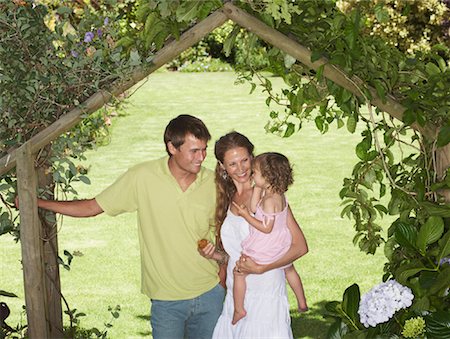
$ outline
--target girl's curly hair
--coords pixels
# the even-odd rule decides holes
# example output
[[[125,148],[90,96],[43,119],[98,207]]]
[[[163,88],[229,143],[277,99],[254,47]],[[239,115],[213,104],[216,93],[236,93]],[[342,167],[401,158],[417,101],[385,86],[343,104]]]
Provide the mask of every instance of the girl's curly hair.
[[[268,152],[257,155],[254,159],[253,165],[258,167],[261,173],[262,177],[266,180],[269,185],[269,188],[275,192],[275,193],[282,194],[287,191],[288,187],[293,183],[293,171],[291,166],[287,157],[282,154],[275,152]]]

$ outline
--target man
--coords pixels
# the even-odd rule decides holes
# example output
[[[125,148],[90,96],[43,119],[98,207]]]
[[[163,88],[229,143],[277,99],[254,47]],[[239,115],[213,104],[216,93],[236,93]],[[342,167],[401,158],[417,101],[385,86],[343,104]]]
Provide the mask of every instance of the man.
[[[103,212],[112,216],[127,212],[137,211],[142,273],[142,292],[151,298],[151,316],[152,334],[155,339],[166,338],[170,339],[183,338],[210,338],[217,320],[221,312],[225,291],[219,284],[217,264],[200,256],[197,250],[197,241],[208,236],[213,225],[215,206],[215,189],[213,172],[202,167],[206,154],[207,143],[211,137],[204,123],[197,118],[187,115],[180,115],[169,122],[164,134],[164,140],[168,156],[136,165],[123,174],[111,185],[93,199],[69,201],[53,201],[38,199],[38,207],[62,214],[77,217],[95,216]]]

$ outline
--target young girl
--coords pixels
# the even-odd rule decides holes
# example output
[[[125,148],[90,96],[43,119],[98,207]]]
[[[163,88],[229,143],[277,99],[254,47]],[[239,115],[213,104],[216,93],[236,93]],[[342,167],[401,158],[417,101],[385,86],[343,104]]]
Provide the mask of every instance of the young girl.
[[[239,205],[233,202],[239,213],[251,226],[249,236],[242,242],[243,254],[247,255],[260,264],[268,264],[281,258],[288,250],[291,244],[291,235],[287,226],[287,216],[288,204],[284,194],[293,182],[292,169],[287,158],[281,154],[273,152],[259,154],[253,161],[253,179],[255,184],[251,200],[250,210],[244,205]],[[235,271],[234,276],[233,294],[234,298],[234,312],[232,321],[233,325],[247,315],[244,305],[246,286],[245,279],[246,275]],[[286,277],[297,298],[299,312],[306,312],[308,308],[302,284],[300,277],[292,264],[285,268]]]

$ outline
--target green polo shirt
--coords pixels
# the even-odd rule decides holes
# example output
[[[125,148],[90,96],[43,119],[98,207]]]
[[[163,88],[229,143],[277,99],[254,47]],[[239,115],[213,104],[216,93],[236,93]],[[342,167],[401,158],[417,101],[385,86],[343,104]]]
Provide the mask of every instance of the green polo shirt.
[[[205,259],[197,252],[197,241],[202,238],[212,239],[215,207],[215,192],[214,175],[212,171],[202,168],[194,181],[184,193],[169,170],[167,156],[160,159],[146,162],[136,165],[120,176],[117,181],[100,193],[95,199],[104,211],[109,215],[114,216],[121,213],[137,211],[141,261],[141,291],[152,299],[163,300],[180,300],[194,298],[213,288],[219,281],[217,264],[212,260]]]

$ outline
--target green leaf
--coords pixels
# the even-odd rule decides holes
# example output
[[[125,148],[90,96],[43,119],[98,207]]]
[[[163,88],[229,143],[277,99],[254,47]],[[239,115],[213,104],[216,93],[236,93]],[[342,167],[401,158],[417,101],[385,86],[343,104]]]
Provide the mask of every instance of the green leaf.
[[[60,172],[56,171],[57,172],[53,172],[53,181],[56,182],[60,182],[61,178],[61,176]]]
[[[407,108],[409,109],[406,109],[403,115],[403,121],[406,125],[410,125],[416,121],[417,117],[416,116],[416,112],[411,108]]]
[[[329,327],[326,338],[329,339],[342,339],[348,332],[348,326],[340,319],[338,319]]]
[[[383,8],[383,3],[380,3],[376,5],[374,11],[375,9],[375,16],[377,20],[381,23],[384,23],[388,21],[390,17],[389,14],[387,10]]]
[[[429,293],[432,294],[438,293],[440,291],[445,292],[445,291],[450,285],[450,266],[446,264],[446,267],[440,271],[438,276],[435,282],[431,287],[430,285]]]
[[[364,175],[362,184],[366,187],[372,189],[374,183],[376,179],[376,174],[374,169],[372,168],[370,168]]]
[[[338,301],[330,301],[332,302],[328,302],[325,304],[325,308],[327,312],[334,316],[339,316],[340,308],[340,304],[342,304]]]
[[[323,131],[324,124],[324,120],[322,116],[317,116],[314,121],[316,126],[319,131]]]
[[[349,116],[347,122],[347,129],[350,133],[354,133],[356,129],[356,126],[357,122],[354,116]]]
[[[169,32],[163,29],[154,37],[154,42],[156,47],[158,50],[161,49],[164,44],[165,41],[169,34]]]
[[[323,78],[323,74],[325,66],[325,64],[320,65],[316,72],[316,76],[318,80],[322,80]]]
[[[439,339],[450,338],[450,311],[437,311],[425,316],[426,327],[427,331],[427,339]]]
[[[435,64],[431,62],[430,62],[425,65],[426,72],[427,74],[431,76],[435,75],[439,75],[441,72],[438,66]]]
[[[442,147],[450,143],[450,125],[446,125],[440,128],[437,140],[437,145],[438,147]]]
[[[90,179],[87,177],[83,175],[81,176],[79,176],[79,180],[86,184],[90,185],[91,183]]]
[[[440,252],[439,256],[439,260],[449,255],[450,255],[450,230],[445,233],[445,234],[439,242]]]
[[[147,17],[145,21],[144,28],[144,36],[148,36],[154,28],[156,20],[157,20],[157,13],[155,12],[151,12]]]
[[[68,251],[66,250],[65,249],[63,253],[65,253],[63,254],[67,256],[68,265],[70,265],[73,259],[73,255]]]
[[[448,204],[444,205],[440,205],[430,202],[426,201],[420,203],[421,207],[423,207],[427,212],[429,214],[433,216],[438,216],[444,218],[450,217],[450,205]]]
[[[350,218],[350,213],[353,206],[354,205],[350,204],[346,206],[342,211],[340,215],[342,219],[344,216],[348,216],[346,217]]]
[[[386,242],[384,248],[384,254],[389,261],[391,261],[393,256],[396,245],[396,242],[394,238],[389,238]]]
[[[16,294],[2,290],[0,290],[0,296],[11,297],[17,298],[18,296]]]
[[[99,329],[98,329],[94,327],[95,328],[91,328],[91,331],[98,337],[100,337],[102,334]]]
[[[7,190],[11,188],[11,185],[6,183],[2,183],[1,185],[0,183],[0,191]]]
[[[169,23],[170,34],[177,40],[179,40],[180,36],[180,26],[178,22],[174,21],[173,21]]]
[[[362,141],[356,146],[355,151],[356,155],[362,160],[366,160],[367,158],[367,153],[368,149],[367,144],[365,141]]]
[[[178,22],[188,22],[194,19],[197,15],[199,2],[197,1],[186,1],[181,3],[181,5],[177,8],[176,13],[176,18]]]
[[[417,311],[421,313],[424,311],[428,311],[430,306],[430,301],[428,297],[426,296],[419,298],[415,297],[414,302],[412,306],[412,310]]]
[[[382,101],[384,104],[386,101],[386,91],[384,87],[382,82],[378,80],[375,80],[374,83],[375,88],[378,96]]]
[[[130,54],[129,61],[131,66],[136,66],[141,64],[141,58],[138,51],[136,50],[132,50]]]
[[[233,29],[231,33],[227,36],[223,44],[223,50],[226,57],[230,56],[232,49],[235,44],[236,39],[240,31],[240,27],[236,25]]]
[[[388,214],[388,209],[384,206],[380,204],[376,204],[375,206],[374,204],[374,208],[376,208],[379,212],[380,216],[382,216],[384,214]]]
[[[342,307],[342,311],[346,314],[348,318],[347,320],[351,322],[352,328],[353,326],[356,330],[359,323],[359,317],[358,312],[360,300],[360,292],[358,284],[353,284],[345,290],[343,297]]]
[[[396,280],[401,284],[404,285],[408,284],[407,283],[409,278],[426,269],[423,265],[422,263],[416,261],[412,262],[412,263],[401,266],[397,270],[394,275]]]
[[[318,50],[313,50],[311,54],[311,55],[310,61],[313,63],[321,58],[323,55],[322,51]]]
[[[117,47],[122,46],[126,48],[130,47],[131,46],[135,43],[135,40],[133,38],[126,36],[124,36],[117,41],[116,45]]]
[[[412,249],[416,249],[417,230],[416,229],[413,225],[400,221],[399,221],[395,223],[395,228],[394,235],[396,240],[399,244],[399,245]]]
[[[438,64],[441,71],[444,72],[447,70],[447,64],[445,60],[443,58],[436,54],[437,55],[433,55],[434,58]]]
[[[435,284],[439,274],[437,271],[424,271],[426,272],[422,272],[419,277],[419,281],[421,289],[425,290],[429,290],[432,285]]]
[[[315,100],[317,101],[321,99],[321,97],[317,88],[315,84],[309,83],[309,86],[306,87],[306,91],[305,93],[309,99]]]
[[[346,102],[351,101],[349,100],[353,97],[353,93],[345,89],[343,89],[342,92],[341,100],[343,103]]]
[[[361,18],[361,13],[358,7],[356,7],[356,11],[353,12],[353,24],[351,28],[347,30],[346,30],[345,34],[346,40],[351,50],[355,49],[356,45],[356,42],[359,35],[360,24]]]
[[[66,6],[62,6],[57,8],[57,13],[60,14],[70,14],[72,13],[72,9]]]
[[[386,193],[386,185],[382,183],[380,183],[380,198],[383,197]]]
[[[417,240],[416,244],[421,254],[425,256],[426,246],[435,242],[440,239],[444,231],[444,223],[442,218],[435,216],[431,216],[421,227],[418,233]]]
[[[289,122],[287,125],[287,128],[283,136],[284,137],[286,138],[292,135],[295,131],[295,126],[294,124]]]

